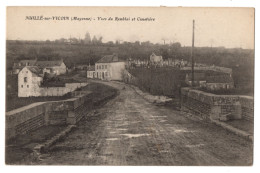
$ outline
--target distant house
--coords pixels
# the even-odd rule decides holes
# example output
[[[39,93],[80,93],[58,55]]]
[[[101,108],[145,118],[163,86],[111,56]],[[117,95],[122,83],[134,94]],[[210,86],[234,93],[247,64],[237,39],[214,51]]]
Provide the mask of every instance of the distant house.
[[[39,67],[41,69],[45,72],[58,75],[65,74],[67,70],[67,68],[63,61],[64,60],[58,60],[56,61],[37,61],[35,64],[35,66]]]
[[[163,57],[162,56],[158,56],[154,53],[153,52],[150,56],[150,62],[153,64],[159,64],[163,62]]]
[[[12,71],[13,74],[18,74],[20,71],[22,69],[26,66],[34,66],[36,62],[36,60],[22,60],[18,62],[16,62],[14,63]]]
[[[38,89],[41,84],[43,80],[42,76],[42,72],[38,67],[32,66],[26,66],[19,72],[18,77],[18,97],[28,97],[34,95],[35,95],[36,90]]]
[[[227,74],[217,75],[210,76],[205,74],[206,73],[196,73],[195,71],[194,76],[194,85],[197,86],[206,88],[209,90],[229,89],[235,88],[234,87],[234,82],[232,76]],[[192,82],[192,74],[187,72],[185,82],[189,85],[191,86]]]
[[[91,66],[89,65],[87,69],[87,78],[96,78],[95,66]]]
[[[202,85],[204,86],[202,87],[205,87],[210,90],[228,89],[230,89],[234,88],[234,83],[233,78],[229,75],[220,75],[218,76],[210,76],[206,77],[206,83]]]
[[[21,60],[21,61],[14,63],[13,68],[13,74],[17,74],[21,71],[20,70],[27,66],[36,66],[40,69],[43,70],[43,73],[49,73],[58,75],[63,74],[65,74],[67,70],[67,68],[63,61],[64,60],[52,61],[46,61],[28,60]]]
[[[107,55],[105,56],[95,63],[95,68],[96,78],[103,80],[122,80],[123,78],[123,72],[125,69],[125,65],[126,65],[124,61],[120,61],[117,55],[115,54],[111,55]]]

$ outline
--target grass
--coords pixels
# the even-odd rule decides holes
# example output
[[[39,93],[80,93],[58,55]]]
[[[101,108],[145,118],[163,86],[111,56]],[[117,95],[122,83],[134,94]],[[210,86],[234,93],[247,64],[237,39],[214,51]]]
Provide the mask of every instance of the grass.
[[[184,83],[185,75],[186,74],[182,73],[179,69],[172,68],[170,67],[168,68],[149,68],[151,69],[145,68],[137,68],[129,70],[131,74],[135,76],[137,80],[134,84],[142,90],[150,93],[153,95],[163,95],[171,97],[179,97],[180,95],[180,87],[188,86]]]

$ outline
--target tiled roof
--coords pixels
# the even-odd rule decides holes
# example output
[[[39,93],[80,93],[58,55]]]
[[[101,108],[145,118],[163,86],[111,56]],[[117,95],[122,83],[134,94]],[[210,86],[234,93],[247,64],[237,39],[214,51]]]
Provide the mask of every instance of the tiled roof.
[[[35,65],[41,68],[48,67],[59,66],[64,62],[61,60],[57,61],[37,61]]]
[[[21,68],[27,65],[28,66],[34,66],[36,62],[36,60],[21,60],[21,61],[14,63],[14,67]],[[20,63],[20,67],[19,65]]]
[[[117,55],[115,54],[111,55],[107,55],[102,58],[98,61],[96,62],[99,63],[108,63],[115,62],[119,62],[119,59]]]
[[[28,68],[33,74],[33,76],[39,76],[40,73],[41,75],[42,71],[36,66],[28,66],[25,68]]]

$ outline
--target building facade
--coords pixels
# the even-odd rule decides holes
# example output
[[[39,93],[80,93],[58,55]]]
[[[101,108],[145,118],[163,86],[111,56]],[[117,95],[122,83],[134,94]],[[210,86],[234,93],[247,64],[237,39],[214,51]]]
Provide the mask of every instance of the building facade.
[[[115,54],[111,55],[109,55],[105,56],[95,63],[95,72],[96,78],[103,80],[123,80],[123,72],[125,69],[125,65],[126,65],[124,61],[120,61],[117,55]]]
[[[19,72],[18,77],[18,97],[25,97],[34,96],[41,84],[43,80],[42,76],[40,76],[40,72],[41,73],[39,68],[34,66],[26,66]]]
[[[41,69],[45,72],[52,74],[61,75],[61,74],[65,74],[67,70],[67,68],[64,62],[62,61],[64,60],[61,60],[57,61],[37,61],[35,65]]]

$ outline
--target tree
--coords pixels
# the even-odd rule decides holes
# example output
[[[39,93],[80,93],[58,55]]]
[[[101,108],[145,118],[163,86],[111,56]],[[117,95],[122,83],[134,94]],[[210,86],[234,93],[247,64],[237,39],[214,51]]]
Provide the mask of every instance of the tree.
[[[94,35],[92,40],[92,44],[94,44],[94,45],[98,44],[98,41],[95,35]]]
[[[103,37],[101,35],[98,40],[98,43],[101,44],[102,44],[102,41]]]
[[[90,44],[91,42],[91,38],[89,33],[87,32],[85,36],[84,43],[86,44]]]

